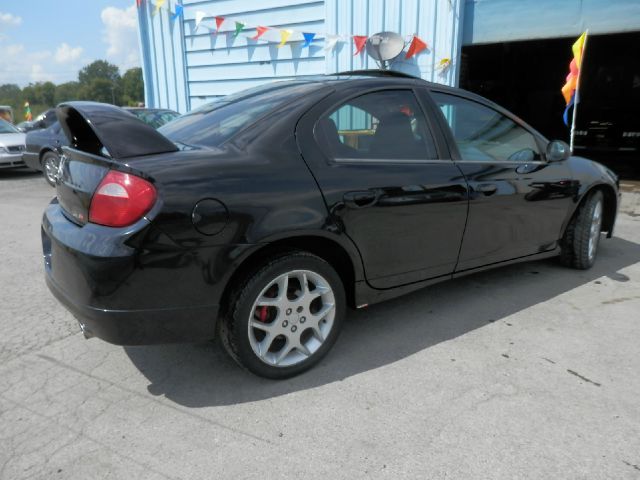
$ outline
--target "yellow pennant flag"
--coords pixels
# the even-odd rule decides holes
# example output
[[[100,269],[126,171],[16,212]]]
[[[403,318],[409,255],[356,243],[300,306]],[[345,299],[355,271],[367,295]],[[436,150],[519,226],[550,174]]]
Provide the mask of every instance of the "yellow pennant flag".
[[[280,48],[284,46],[289,38],[293,32],[292,30],[285,29],[281,29],[283,30],[280,30],[281,41],[277,47],[278,48]]]
[[[572,46],[572,50],[578,69],[580,69],[583,55],[584,46],[586,39],[586,32],[584,32],[576,41]]]
[[[156,0],[156,4],[155,9],[153,13],[153,15],[156,15],[165,2],[165,0]]]

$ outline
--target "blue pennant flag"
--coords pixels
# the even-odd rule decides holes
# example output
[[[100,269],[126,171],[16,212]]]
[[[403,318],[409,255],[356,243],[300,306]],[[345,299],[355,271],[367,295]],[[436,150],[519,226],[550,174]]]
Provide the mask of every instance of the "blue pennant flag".
[[[175,8],[175,13],[171,16],[171,20],[174,21],[179,17],[181,17],[183,14],[183,5],[180,3],[176,3]]]
[[[576,102],[577,89],[572,95],[570,100],[565,109],[563,115],[563,119],[566,126],[569,126],[568,116],[569,110],[573,107]]]
[[[316,35],[316,33],[312,33],[304,32],[302,34],[305,40],[303,45],[302,48],[310,46],[311,43]]]

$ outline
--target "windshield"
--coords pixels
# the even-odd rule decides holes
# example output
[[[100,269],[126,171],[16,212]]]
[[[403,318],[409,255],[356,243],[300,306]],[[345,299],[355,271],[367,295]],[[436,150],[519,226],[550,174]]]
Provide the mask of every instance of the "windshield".
[[[226,96],[204,105],[188,113],[161,127],[159,131],[172,141],[188,145],[196,145],[212,147],[218,147],[242,129],[254,123],[261,117],[285,104],[303,97],[318,86],[317,84],[304,81],[272,83]]]
[[[21,133],[18,129],[9,123],[4,120],[0,119],[0,134],[5,133]]]

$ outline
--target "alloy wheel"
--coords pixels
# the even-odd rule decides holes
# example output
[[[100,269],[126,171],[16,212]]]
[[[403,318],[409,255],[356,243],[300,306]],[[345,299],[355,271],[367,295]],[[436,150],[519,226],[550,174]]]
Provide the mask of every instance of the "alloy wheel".
[[[598,245],[601,232],[602,216],[602,202],[598,201],[594,207],[590,229],[589,235],[588,250],[588,256],[590,260],[594,258]]]
[[[301,363],[318,351],[328,337],[334,325],[335,313],[335,297],[328,281],[316,272],[305,270],[295,270],[280,275],[268,284],[259,294],[252,307],[248,324],[248,334],[251,347],[256,356],[263,362],[271,366],[287,367]]]

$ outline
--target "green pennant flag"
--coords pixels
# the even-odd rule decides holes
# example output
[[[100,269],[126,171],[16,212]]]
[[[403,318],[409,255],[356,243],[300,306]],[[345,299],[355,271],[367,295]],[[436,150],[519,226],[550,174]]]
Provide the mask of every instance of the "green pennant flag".
[[[235,24],[235,31],[233,35],[235,37],[237,37],[240,32],[244,29],[245,25],[244,23],[236,21]]]

